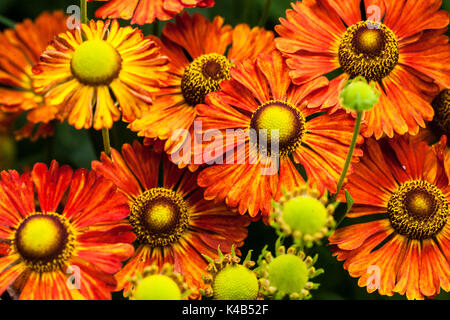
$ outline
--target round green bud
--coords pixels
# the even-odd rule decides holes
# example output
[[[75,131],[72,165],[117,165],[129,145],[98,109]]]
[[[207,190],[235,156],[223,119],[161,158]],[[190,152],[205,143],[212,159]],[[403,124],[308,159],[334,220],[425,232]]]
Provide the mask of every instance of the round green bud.
[[[306,286],[308,279],[308,268],[304,261],[298,256],[290,254],[285,254],[277,257],[270,262],[268,266],[268,277],[270,285],[274,287],[279,291],[284,294],[300,293]]]
[[[217,273],[212,284],[214,296],[214,299],[219,300],[253,300],[257,298],[259,289],[259,286],[257,278],[254,272],[241,265],[238,264],[234,265],[229,265]]]
[[[169,277],[164,275],[157,274],[155,275],[151,275],[144,278],[137,284],[133,297],[137,300],[181,300],[181,292],[179,287],[176,282]]]
[[[282,220],[294,231],[298,230],[303,234],[313,235],[327,225],[327,210],[322,202],[315,198],[308,196],[297,196],[299,197],[292,198],[286,201],[282,208]]]
[[[359,77],[349,81],[344,88],[340,95],[344,108],[352,110],[359,111],[370,110],[378,101],[379,95],[376,89],[372,85],[368,84],[364,78]]]

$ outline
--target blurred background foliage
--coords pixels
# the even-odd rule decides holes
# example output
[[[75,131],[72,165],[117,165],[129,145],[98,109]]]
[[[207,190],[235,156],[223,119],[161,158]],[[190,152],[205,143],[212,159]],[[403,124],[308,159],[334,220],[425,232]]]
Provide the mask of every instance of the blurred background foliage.
[[[61,164],[68,164],[75,168],[89,168],[92,160],[97,159],[102,149],[102,143],[101,132],[93,130],[88,131],[75,129],[66,123],[57,124],[54,136],[46,139],[41,139],[33,143],[27,140],[15,141],[12,136],[0,134],[0,169],[14,168],[22,172],[32,167],[35,162],[44,162],[48,164],[53,158]],[[203,9],[189,9],[188,12],[199,12],[210,18],[219,15],[225,18],[225,23],[233,25],[240,23],[246,23],[252,26],[261,25],[265,19],[265,28],[272,30],[275,25],[279,23],[279,17],[285,17],[285,10],[290,8],[291,0],[216,0],[216,4],[213,8]],[[319,259],[316,266],[324,269],[325,273],[317,278],[314,282],[320,282],[320,289],[312,291],[313,299],[366,299],[370,300],[405,299],[401,296],[387,297],[381,296],[376,293],[368,294],[365,288],[358,287],[356,279],[350,277],[339,262],[332,256],[328,246],[325,242],[321,247],[315,246],[306,253],[312,255],[319,253]],[[18,23],[26,18],[35,19],[42,11],[65,10],[71,5],[80,3],[75,0],[46,0],[32,1],[0,0],[0,15]],[[253,250],[252,258],[256,261],[261,250],[267,243],[272,251],[277,237],[273,229],[259,221],[250,225],[247,241],[241,250],[244,256],[249,250]],[[127,130],[125,123],[116,122],[111,133],[111,146],[119,150],[122,144],[131,142],[137,138],[134,133]],[[100,6],[103,2],[90,2],[88,6],[88,14],[90,18],[94,17],[95,9]],[[139,28],[146,34],[152,33],[154,28],[151,24]],[[450,12],[450,0],[443,0],[443,7]],[[450,294],[442,293],[436,299],[450,299]],[[159,33],[166,22],[159,22]],[[0,23],[0,30],[7,28]],[[348,224],[349,220],[343,223]]]

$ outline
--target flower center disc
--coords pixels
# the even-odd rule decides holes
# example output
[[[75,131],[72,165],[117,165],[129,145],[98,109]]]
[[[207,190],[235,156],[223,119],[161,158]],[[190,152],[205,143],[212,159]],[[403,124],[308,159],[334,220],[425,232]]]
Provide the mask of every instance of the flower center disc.
[[[82,43],[74,52],[71,62],[71,69],[73,74],[81,83],[92,86],[109,85],[118,75],[121,69],[121,57],[115,48],[107,42],[103,40],[89,40]]]
[[[433,130],[439,135],[446,134],[449,138],[450,132],[450,90],[446,89],[441,91],[439,95],[433,100],[432,104],[435,114],[432,122],[431,123]]]
[[[274,135],[278,134],[278,144],[280,155],[286,155],[292,152],[300,146],[303,135],[306,131],[305,126],[306,121],[304,117],[298,109],[292,105],[286,102],[276,100],[272,100],[262,105],[254,112],[249,126],[256,131],[259,146],[265,148],[270,152],[272,151],[272,139],[275,138]]]
[[[181,83],[182,92],[186,102],[192,106],[203,103],[205,98],[208,93],[219,90],[221,81],[230,79],[230,73],[231,63],[225,56],[214,53],[213,53],[200,56],[190,63],[190,65],[185,69]]]
[[[446,224],[448,215],[448,204],[447,200],[440,189],[426,181],[418,180],[413,181],[409,181],[400,186],[396,193],[392,195],[388,203],[388,210],[389,218],[394,229],[399,233],[411,239],[423,239],[435,236]]]
[[[394,68],[398,62],[399,56],[398,44],[394,33],[388,27],[381,23],[361,21],[347,28],[341,40],[338,53],[340,64],[343,70],[352,77],[361,76],[370,81],[379,81],[388,75]]]
[[[36,213],[23,220],[15,232],[14,241],[15,248],[31,269],[41,272],[54,270],[58,267],[61,267],[70,256],[73,250],[73,245],[74,237],[69,224],[63,216],[53,213],[44,214],[40,213]]]
[[[142,193],[131,206],[130,221],[136,234],[141,242],[148,244],[153,247],[166,246],[177,241],[188,227],[189,218],[187,205],[182,197],[173,191],[165,188],[153,188]]]

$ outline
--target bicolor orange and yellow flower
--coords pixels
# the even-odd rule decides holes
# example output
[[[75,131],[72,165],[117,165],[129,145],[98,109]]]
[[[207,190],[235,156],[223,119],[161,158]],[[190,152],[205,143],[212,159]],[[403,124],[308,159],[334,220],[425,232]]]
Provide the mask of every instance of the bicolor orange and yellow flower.
[[[92,127],[98,130],[112,127],[114,122],[122,118],[125,122],[130,122],[140,117],[152,102],[152,95],[159,84],[162,74],[166,69],[167,58],[161,55],[155,42],[144,38],[140,30],[129,27],[119,27],[118,21],[91,21],[87,24],[82,24],[80,28],[58,35],[41,55],[39,64],[34,67],[33,85],[36,92],[43,95],[48,102],[59,106],[56,117],[61,120],[66,120],[78,129]]]

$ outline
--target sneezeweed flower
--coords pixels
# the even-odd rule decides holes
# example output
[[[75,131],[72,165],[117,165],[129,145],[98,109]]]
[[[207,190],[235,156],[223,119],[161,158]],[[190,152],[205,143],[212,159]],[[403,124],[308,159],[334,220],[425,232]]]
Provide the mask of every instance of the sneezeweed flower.
[[[321,239],[330,234],[332,228],[334,228],[335,222],[333,216],[336,204],[334,203],[328,203],[328,195],[326,191],[321,197],[318,190],[305,185],[290,192],[284,192],[283,196],[276,202],[273,202],[273,211],[271,216],[270,223],[280,234],[293,237],[295,243],[311,246],[315,243],[319,243]]]
[[[50,105],[43,95],[35,93],[32,86],[32,66],[39,62],[40,54],[54,36],[66,30],[66,16],[61,12],[43,12],[34,22],[28,19],[16,25],[14,29],[7,29],[0,33],[0,118],[9,118],[11,122],[7,129],[13,130],[15,119],[26,113],[26,124],[20,129],[15,132],[16,138],[29,138],[35,140],[41,137],[46,137],[53,134],[53,125],[50,121],[54,118],[57,107]]]
[[[67,119],[69,123],[78,129],[94,127],[94,129],[111,128],[114,122],[119,120],[121,115],[124,121],[129,122],[140,116],[152,101],[151,95],[159,79],[167,61],[166,57],[160,55],[159,49],[153,41],[144,39],[141,30],[130,27],[121,28],[117,21],[91,21],[87,24],[82,24],[80,28],[58,35],[42,54],[40,58],[41,62],[33,68],[34,76],[34,87],[36,92],[44,95],[48,102],[60,106],[56,117],[61,120]],[[116,100],[112,99],[112,93]]]
[[[150,38],[158,43],[163,53],[169,57],[169,69],[166,74],[167,78],[157,90],[154,103],[149,111],[130,125],[130,129],[145,137],[144,144],[152,144],[156,138],[164,141],[164,150],[171,154],[179,150],[187,137],[186,132],[190,130],[193,137],[192,126],[197,114],[195,108],[197,104],[204,103],[205,96],[210,92],[219,90],[222,81],[230,78],[230,68],[236,63],[245,59],[255,59],[259,52],[269,52],[274,49],[273,32],[255,27],[251,29],[247,24],[240,24],[233,28],[228,25],[223,25],[223,18],[217,17],[211,22],[199,13],[191,16],[185,12],[176,18],[176,23],[169,22],[163,30],[161,40],[152,36]],[[177,134],[180,129],[186,130],[182,135]],[[185,166],[185,162],[180,162],[180,167]]]
[[[204,281],[207,286],[205,290],[202,290],[202,296],[211,297],[216,300],[254,300],[258,298],[259,294],[259,284],[256,273],[249,269],[255,266],[255,262],[251,260],[251,250],[248,254],[242,264],[240,264],[240,258],[236,254],[232,246],[231,253],[223,255],[218,247],[218,251],[219,256],[216,260],[206,256],[210,263],[205,270],[210,274],[203,277]]]
[[[269,54],[261,54],[254,63],[248,60],[231,69],[231,80],[222,82],[220,91],[210,93],[206,98],[206,104],[197,105],[198,120],[202,123],[202,135],[212,129],[218,131],[222,138],[215,137],[213,142],[204,141],[202,148],[197,148],[202,154],[195,153],[196,161],[208,162],[206,150],[214,150],[214,156],[223,162],[203,169],[198,176],[198,182],[201,187],[205,187],[205,198],[226,202],[230,207],[237,208],[241,214],[248,212],[251,217],[258,217],[259,212],[266,220],[271,213],[271,199],[279,200],[283,190],[291,190],[306,184],[294,164],[302,164],[309,181],[316,186],[322,194],[327,188],[330,192],[336,192],[336,185],[345,162],[345,158],[353,133],[354,119],[344,111],[340,111],[331,116],[321,113],[319,108],[308,108],[310,95],[323,87],[325,79],[320,79],[301,86],[292,85],[288,75],[288,70],[279,52],[275,51]],[[271,154],[271,130],[278,130],[278,152]],[[243,132],[239,139],[227,139],[228,129]],[[251,139],[251,132],[261,135],[264,130],[267,134],[265,139]],[[352,162],[356,162],[362,151],[356,148]],[[274,171],[274,161],[266,157],[279,159],[279,169]],[[357,142],[362,144],[363,138],[359,136]]]
[[[103,19],[107,18],[111,18],[115,19],[119,18],[129,20],[131,19],[131,24],[137,24],[141,25],[145,24],[152,23],[156,20],[160,20],[162,21],[169,20],[186,8],[191,8],[196,7],[203,8],[212,7],[214,4],[214,0],[87,0],[90,1],[107,1],[107,3],[105,4],[96,11],[96,16]]]
[[[266,298],[278,300],[288,297],[292,300],[296,300],[311,299],[310,291],[318,288],[319,284],[309,281],[324,272],[322,269],[315,269],[314,265],[317,259],[317,255],[314,259],[308,256],[302,251],[298,251],[293,247],[287,249],[283,246],[276,247],[276,258],[271,253],[264,250],[260,257],[258,271],[260,275],[261,289],[261,295]]]
[[[444,33],[449,22],[448,13],[439,9],[443,1],[439,0],[422,1],[406,0],[364,1],[364,13],[360,9],[360,1],[353,1],[343,6],[341,1],[329,0],[308,0],[291,4],[294,10],[287,10],[285,19],[280,19],[281,23],[275,29],[281,37],[276,39],[276,46],[287,58],[287,63],[291,70],[290,75],[294,83],[301,84],[336,70],[343,70],[342,74],[330,81],[329,87],[318,94],[327,96],[326,106],[335,109],[340,106],[338,98],[346,81],[350,78],[361,76],[374,83],[380,93],[380,99],[373,109],[365,114],[364,120],[368,124],[363,133],[368,137],[373,135],[378,139],[385,134],[391,137],[395,134],[416,134],[420,128],[425,126],[424,121],[430,121],[433,115],[433,111],[429,102],[438,90],[438,85],[450,87],[450,46]],[[365,22],[366,11],[369,20]]]
[[[161,268],[156,265],[149,266],[144,269],[142,274],[136,274],[129,280],[133,286],[129,294],[129,300],[180,300],[186,298],[190,292],[189,288],[184,281],[184,276],[181,274],[174,271],[174,266],[166,263]]]
[[[154,264],[161,267],[163,263],[172,263],[175,267],[175,271],[184,275],[188,286],[193,290],[191,297],[197,297],[203,285],[201,274],[205,270],[207,263],[200,253],[216,258],[218,245],[229,251],[232,245],[241,246],[247,234],[248,219],[230,211],[225,207],[203,199],[203,191],[196,185],[196,175],[186,170],[180,170],[165,157],[136,142],[132,146],[126,143],[122,148],[122,155],[112,148],[110,158],[103,153],[100,161],[93,161],[92,166],[95,171],[113,182],[129,199],[130,214],[129,219],[138,240],[138,248],[135,254],[116,276],[118,283],[118,290],[125,288],[124,294],[127,295],[131,288],[126,279],[136,272],[142,272],[145,267]],[[157,178],[162,170],[162,182]]]
[[[111,299],[111,293],[117,286],[113,275],[121,268],[123,260],[128,259],[133,253],[131,242],[135,239],[131,229],[124,220],[128,213],[127,200],[109,181],[83,169],[74,171],[68,166],[59,166],[54,160],[49,168],[43,163],[36,164],[31,172],[20,175],[14,170],[2,171],[0,182],[0,243],[5,245],[0,252],[0,294],[11,285],[20,292],[20,299],[30,300],[103,299]],[[67,284],[69,275],[73,275],[75,282],[72,287]]]
[[[362,287],[367,286],[368,293],[377,290],[381,295],[406,294],[407,299],[420,299],[437,295],[442,287],[445,291],[450,291],[449,244],[448,204],[450,197],[450,188],[443,164],[434,149],[423,142],[414,142],[402,136],[392,140],[381,140],[377,142],[371,139],[366,142],[364,156],[357,165],[346,186],[354,200],[354,204],[347,217],[354,221],[352,225],[337,229],[329,239],[332,248],[339,261],[344,260],[344,268],[348,270],[351,276],[359,278],[358,285]],[[372,222],[364,222],[354,219],[361,217],[368,218]]]

